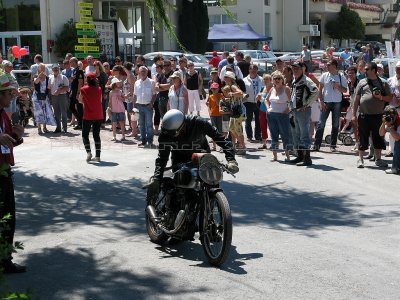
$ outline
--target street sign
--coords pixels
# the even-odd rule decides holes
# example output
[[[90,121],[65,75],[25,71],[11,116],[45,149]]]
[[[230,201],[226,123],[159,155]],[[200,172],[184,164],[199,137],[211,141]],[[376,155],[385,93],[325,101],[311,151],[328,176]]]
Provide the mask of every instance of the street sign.
[[[80,22],[93,22],[93,17],[91,17],[81,16],[80,18]]]
[[[90,24],[76,23],[75,26],[77,29],[94,29],[96,28],[95,24]]]
[[[78,38],[78,43],[85,44],[95,44],[96,42],[96,38]]]
[[[97,36],[97,32],[93,30],[77,30],[77,35],[82,36]]]
[[[100,57],[100,53],[75,53],[75,57],[79,59],[84,59],[88,56],[90,55],[91,56],[95,58],[99,58]]]
[[[81,15],[86,15],[91,16],[92,14],[92,10],[88,10],[80,9],[82,10],[78,10],[78,13]]]
[[[78,7],[85,8],[93,8],[93,3],[83,2],[78,2]]]
[[[99,51],[99,47],[97,46],[89,46],[75,45],[75,51],[90,51],[97,52]]]

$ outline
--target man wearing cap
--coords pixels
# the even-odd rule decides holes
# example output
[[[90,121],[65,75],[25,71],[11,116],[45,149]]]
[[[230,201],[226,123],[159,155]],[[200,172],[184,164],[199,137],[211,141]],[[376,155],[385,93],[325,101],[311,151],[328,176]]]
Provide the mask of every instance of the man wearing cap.
[[[5,108],[10,106],[15,88],[7,75],[1,72],[0,75],[0,219],[9,214],[12,217],[5,221],[5,229],[1,227],[0,245],[2,249],[7,248],[4,246],[12,246],[14,237],[16,220],[14,189],[11,168],[14,164],[13,148],[23,142],[22,137],[24,130],[21,125],[15,125],[13,126],[4,109]],[[16,264],[12,262],[12,252],[7,250],[2,259],[0,267],[5,273],[21,273],[26,271],[26,267]]]
[[[323,73],[320,78],[319,90],[320,108],[321,112],[315,136],[315,140],[313,149],[318,151],[321,146],[323,134],[328,117],[332,112],[332,120],[331,143],[330,148],[332,152],[336,151],[337,138],[339,130],[339,121],[340,117],[342,96],[347,90],[347,80],[342,73],[338,73],[337,68],[338,64],[336,60],[330,60],[327,65],[328,72]]]
[[[141,138],[141,144],[137,145],[140,147],[145,147],[147,146],[151,148],[153,147],[153,139],[154,135],[153,122],[153,107],[156,97],[155,82],[147,77],[148,69],[144,66],[139,67],[139,79],[135,82],[133,99],[134,107],[139,110],[139,123]]]
[[[299,166],[308,166],[312,164],[309,150],[310,144],[310,138],[309,131],[311,115],[311,107],[318,97],[318,88],[311,79],[306,76],[303,72],[303,64],[298,62],[292,63],[292,68],[294,77],[292,85],[292,93],[289,105],[294,117],[295,132],[293,138],[293,144],[298,146],[298,155],[296,159],[289,161]]]
[[[54,64],[52,67],[53,74],[49,76],[48,89],[49,87],[51,98],[52,104],[54,111],[55,118],[57,126],[54,133],[61,133],[61,121],[62,123],[62,129],[65,134],[67,131],[67,113],[69,105],[69,100],[67,96],[67,92],[69,88],[69,81],[67,77],[60,73],[60,68],[58,64]]]
[[[311,62],[312,58],[311,56],[311,52],[308,48],[308,46],[310,45],[307,44],[303,45],[303,49],[301,53],[301,61],[306,65],[309,72],[312,72],[312,66]]]
[[[4,59],[2,63],[4,70],[4,71],[11,83],[14,88],[13,93],[13,97],[11,105],[9,107],[5,108],[5,112],[6,112],[8,117],[12,120],[12,123],[17,123],[18,121],[18,116],[19,115],[15,114],[17,110],[16,105],[16,100],[18,93],[19,84],[18,83],[15,76],[12,71],[13,69],[13,64],[9,61],[5,60]]]
[[[246,89],[247,99],[243,101],[246,108],[246,115],[245,128],[246,134],[248,141],[253,142],[253,135],[252,122],[254,117],[255,124],[254,137],[256,141],[261,141],[261,131],[259,115],[259,109],[256,103],[256,96],[261,90],[263,86],[263,81],[261,77],[257,74],[258,70],[257,65],[251,64],[249,68],[249,74],[244,80],[245,85]]]
[[[215,68],[218,68],[218,65],[221,60],[222,59],[218,56],[217,51],[214,50],[212,53],[213,57],[209,60],[208,64],[212,65],[214,69]]]

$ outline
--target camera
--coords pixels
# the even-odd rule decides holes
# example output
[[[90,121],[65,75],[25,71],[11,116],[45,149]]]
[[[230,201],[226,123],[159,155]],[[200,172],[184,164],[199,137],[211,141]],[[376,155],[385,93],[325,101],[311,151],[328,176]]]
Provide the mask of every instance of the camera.
[[[389,123],[392,123],[393,122],[393,118],[391,112],[389,111],[385,111],[384,116],[384,120]]]
[[[380,95],[381,94],[381,90],[377,87],[374,87],[372,91],[375,95]]]

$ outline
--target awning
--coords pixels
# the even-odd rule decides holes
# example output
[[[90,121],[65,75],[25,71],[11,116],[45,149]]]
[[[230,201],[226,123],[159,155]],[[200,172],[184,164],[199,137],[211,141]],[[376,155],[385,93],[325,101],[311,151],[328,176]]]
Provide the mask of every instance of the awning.
[[[215,24],[210,28],[208,36],[208,40],[212,42],[226,42],[255,41],[259,41],[272,40],[272,37],[267,37],[259,34],[253,30],[251,26],[247,22],[242,24]]]

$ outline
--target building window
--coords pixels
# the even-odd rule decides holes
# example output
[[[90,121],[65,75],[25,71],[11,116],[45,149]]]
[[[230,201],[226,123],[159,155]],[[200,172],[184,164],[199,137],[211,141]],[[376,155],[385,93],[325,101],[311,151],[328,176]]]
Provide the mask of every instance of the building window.
[[[270,32],[270,13],[265,13],[264,16],[265,27],[264,27],[265,29],[265,33],[264,31],[265,36],[269,37],[271,33]]]
[[[264,0],[264,5],[266,6],[270,6],[270,0]]]
[[[29,1],[19,0],[2,0],[0,3],[0,32],[9,31],[41,31],[40,8],[40,0],[33,0]]]
[[[233,14],[233,18],[225,14],[220,14],[222,15],[209,15],[209,27],[211,27],[215,24],[228,24],[235,23],[237,20],[237,14]]]

